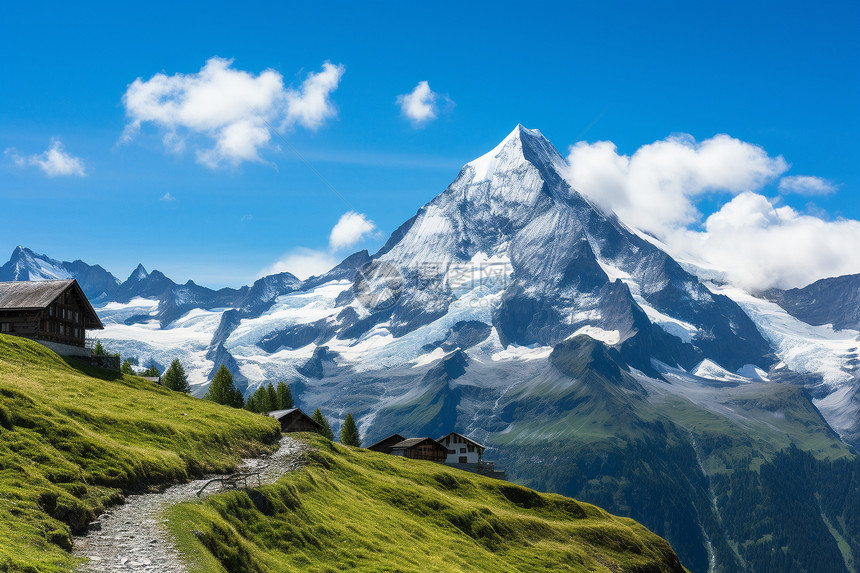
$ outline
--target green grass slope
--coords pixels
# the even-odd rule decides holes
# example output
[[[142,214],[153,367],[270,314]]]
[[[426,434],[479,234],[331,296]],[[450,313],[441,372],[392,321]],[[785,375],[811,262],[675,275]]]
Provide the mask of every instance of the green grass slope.
[[[429,462],[404,459],[355,448],[342,447],[316,436],[302,435],[315,449],[308,453],[308,467],[285,476],[275,484],[243,492],[224,493],[199,502],[180,504],[169,510],[170,526],[193,572],[383,571],[422,572],[436,571],[593,571],[680,572],[685,571],[668,543],[633,520],[613,516],[598,508],[555,494],[544,494],[507,482],[494,480]]]
[[[101,509],[119,497],[122,489],[135,489],[150,484],[184,480],[193,475],[227,470],[235,466],[241,456],[266,450],[280,435],[276,421],[240,410],[231,409],[168,390],[134,376],[123,376],[73,361],[68,363],[47,348],[25,339],[0,334],[0,571],[68,571],[72,566],[70,532],[83,528]]]
[[[856,572],[853,555],[860,555],[860,520],[852,518],[847,501],[857,499],[858,480],[852,477],[860,461],[826,423],[802,387],[788,383],[737,383],[691,379],[679,372],[666,372],[664,380],[647,378],[630,369],[616,349],[580,335],[556,345],[545,365],[536,360],[513,367],[471,361],[453,385],[437,377],[425,396],[434,398],[392,405],[378,414],[367,438],[372,442],[390,433],[391,427],[412,435],[441,435],[451,428],[472,434],[493,450],[489,453],[511,480],[537,490],[555,492],[600,506],[615,514],[631,517],[670,542],[686,567],[697,573],[800,571],[808,573]],[[487,394],[483,386],[486,379],[508,387],[500,397]]]

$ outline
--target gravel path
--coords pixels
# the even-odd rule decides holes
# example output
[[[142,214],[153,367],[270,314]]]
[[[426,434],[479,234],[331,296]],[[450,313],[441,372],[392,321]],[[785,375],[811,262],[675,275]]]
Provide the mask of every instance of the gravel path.
[[[211,477],[169,487],[162,493],[139,494],[126,497],[124,504],[115,506],[101,515],[86,535],[73,537],[73,556],[87,558],[88,562],[80,566],[76,571],[85,572],[119,572],[182,573],[186,571],[179,552],[172,543],[163,514],[164,510],[175,503],[198,499],[227,490],[217,483],[209,485],[201,497],[196,494],[211,478],[220,476]],[[243,460],[237,471],[260,472],[261,484],[272,483],[286,473],[302,466],[305,445],[285,435],[281,440],[279,449],[269,456]],[[249,479],[249,485],[257,486],[257,481],[255,477]]]

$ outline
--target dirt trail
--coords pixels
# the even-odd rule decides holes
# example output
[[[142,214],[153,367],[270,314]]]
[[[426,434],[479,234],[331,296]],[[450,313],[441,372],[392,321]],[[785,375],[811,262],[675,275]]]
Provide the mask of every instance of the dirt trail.
[[[162,515],[165,509],[176,503],[200,499],[209,495],[225,491],[219,483],[210,484],[200,498],[197,492],[216,475],[208,478],[172,486],[161,493],[129,495],[124,504],[113,507],[99,517],[92,530],[85,535],[73,537],[73,556],[90,559],[76,570],[82,572],[115,572],[182,573],[186,571],[179,552],[173,544],[166,527],[166,521]],[[262,484],[272,483],[287,472],[292,471],[302,465],[305,445],[285,435],[281,440],[279,449],[270,456],[243,460],[237,471],[259,472]],[[255,477],[249,479],[249,486],[258,484]]]

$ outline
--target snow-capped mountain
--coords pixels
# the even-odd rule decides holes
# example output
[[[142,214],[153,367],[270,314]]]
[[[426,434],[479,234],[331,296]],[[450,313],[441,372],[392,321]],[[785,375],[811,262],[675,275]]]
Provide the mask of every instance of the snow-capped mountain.
[[[390,366],[423,360],[438,349],[454,349],[452,338],[471,346],[494,339],[502,349],[536,346],[551,347],[579,332],[617,348],[624,360],[640,371],[656,376],[660,363],[695,373],[714,369],[751,380],[765,378],[773,365],[817,377],[816,399],[832,426],[847,437],[857,433],[857,336],[852,329],[826,333],[828,322],[839,328],[857,328],[858,276],[827,279],[800,290],[770,291],[759,299],[741,291],[712,285],[683,268],[652,239],[590,203],[564,181],[565,161],[540,132],[519,125],[490,152],[465,165],[451,185],[396,231],[377,254],[356,253],[327,274],[303,282],[288,273],[262,278],[249,288],[212,290],[189,281],[182,286],[140,264],[123,283],[102,268],[78,261],[61,262],[19,246],[0,270],[0,280],[33,280],[76,277],[96,305],[108,328],[101,336],[124,354],[163,366],[177,354],[186,359],[198,393],[221,362],[233,367],[240,384],[252,389],[260,382],[276,379],[302,379],[301,370],[317,348],[327,347],[341,369],[366,370],[369,356],[382,360],[371,364]],[[368,309],[355,290],[368,286],[353,280],[362,264],[373,274],[383,265],[394,270],[402,286],[395,301],[384,308]],[[831,301],[847,301],[847,313]],[[786,316],[774,320],[774,307]]]
[[[668,538],[691,570],[743,570],[744,557],[714,501],[721,479],[738,459],[752,468],[770,462],[777,451],[792,444],[825,460],[848,455],[847,443],[860,445],[860,381],[858,377],[856,280],[759,295],[708,282],[714,275],[681,266],[652,239],[589,202],[565,181],[565,161],[540,132],[517,126],[494,150],[464,166],[449,187],[396,230],[378,253],[356,252],[326,274],[303,281],[288,273],[265,277],[241,289],[212,290],[191,282],[181,285],[141,265],[122,283],[99,267],[55,261],[20,247],[0,270],[2,280],[76,277],[95,300],[106,329],[98,335],[110,350],[162,367],[180,357],[199,396],[218,366],[226,364],[246,394],[262,382],[288,381],[300,404],[322,408],[338,422],[350,410],[357,418],[366,443],[394,432],[436,436],[454,428],[488,444],[516,480],[578,496],[636,518]],[[660,475],[646,485],[635,468],[644,464]]]
[[[109,300],[120,281],[99,265],[89,265],[80,260],[62,262],[43,255],[38,254],[19,245],[13,252],[8,262],[0,268],[0,281],[39,280],[52,280],[76,278],[78,282],[91,301],[97,302]]]

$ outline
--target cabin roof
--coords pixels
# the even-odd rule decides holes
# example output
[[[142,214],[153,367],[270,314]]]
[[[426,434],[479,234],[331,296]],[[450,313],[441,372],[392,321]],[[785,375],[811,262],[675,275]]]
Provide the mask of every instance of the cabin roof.
[[[451,432],[441,437],[437,441],[441,442],[444,439],[449,436],[455,435],[460,437],[464,439],[465,443],[473,445],[477,447],[485,450],[486,448],[485,446],[468,437],[463,435],[456,432]]]
[[[393,445],[391,449],[407,449],[413,447],[422,443],[428,440],[444,448],[444,446],[431,438],[427,437],[420,437],[418,438],[412,438],[406,439]]]
[[[301,411],[297,408],[293,408],[291,409],[286,409],[271,411],[268,415],[277,419],[278,419],[298,410]]]
[[[392,439],[397,439],[396,444],[406,439],[399,434],[395,433],[367,447],[367,449],[371,449],[375,447],[375,446],[379,446]]]
[[[309,420],[321,428],[322,427],[318,422],[298,408],[292,408],[290,409],[285,409],[273,411],[269,412],[268,415],[278,420],[280,420],[285,417],[295,414],[297,414]]]
[[[65,291],[71,287],[75,288],[95,322],[94,329],[104,329],[103,325],[97,314],[75,279],[67,279],[63,280],[23,281],[0,282],[0,310],[41,310],[47,307]]]
[[[67,280],[0,282],[0,309],[41,309],[48,306],[75,281],[69,279]]]

